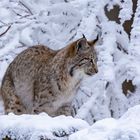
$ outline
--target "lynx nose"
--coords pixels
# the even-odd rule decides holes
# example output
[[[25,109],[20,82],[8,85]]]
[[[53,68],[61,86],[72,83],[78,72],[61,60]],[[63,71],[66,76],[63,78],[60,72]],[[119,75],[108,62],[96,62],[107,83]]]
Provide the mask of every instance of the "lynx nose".
[[[94,68],[95,73],[98,73],[98,69],[99,68],[95,67]]]
[[[93,61],[92,60],[93,65],[93,69],[95,73],[98,73],[97,63],[96,63]]]

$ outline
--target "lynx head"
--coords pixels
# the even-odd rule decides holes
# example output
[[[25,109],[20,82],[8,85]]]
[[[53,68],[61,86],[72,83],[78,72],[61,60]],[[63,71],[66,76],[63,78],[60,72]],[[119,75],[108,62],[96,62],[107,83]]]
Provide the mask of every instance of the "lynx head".
[[[91,75],[89,76],[93,75],[98,72],[97,65],[97,57],[96,52],[94,48],[95,44],[98,40],[98,36],[95,40],[89,42],[85,37],[86,36],[82,36],[84,37],[76,41],[70,45],[70,50],[69,55],[71,59],[70,58],[71,62],[71,66],[69,72],[71,76],[73,76],[75,72],[79,70],[83,71],[86,75]]]

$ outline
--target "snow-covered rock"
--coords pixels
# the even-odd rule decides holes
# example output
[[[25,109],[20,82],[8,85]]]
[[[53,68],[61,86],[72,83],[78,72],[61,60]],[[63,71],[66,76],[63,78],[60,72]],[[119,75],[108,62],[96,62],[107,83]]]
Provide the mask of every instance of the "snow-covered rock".
[[[13,140],[44,140],[48,139],[53,140],[67,140],[68,136],[73,133],[84,128],[90,126],[84,121],[79,119],[75,119],[71,117],[60,116],[56,117],[53,118],[48,116],[46,113],[42,113],[38,115],[22,115],[18,116],[11,113],[12,114],[6,115],[1,115],[0,118],[0,140],[7,137],[7,138],[11,138]]]
[[[18,140],[50,140],[104,140],[140,140],[140,105],[138,105],[134,107],[129,109],[120,119],[108,118],[98,121],[90,127],[85,121],[78,119],[74,119],[76,118],[62,116],[54,117],[55,118],[49,117],[46,113],[42,113],[38,115],[22,115],[18,116],[13,114],[5,115],[1,115],[0,118],[0,140],[5,137]]]
[[[138,105],[134,107],[129,109],[120,119],[109,118],[98,121],[95,124],[88,128],[82,130],[71,135],[69,140],[105,140],[140,140],[140,105]]]

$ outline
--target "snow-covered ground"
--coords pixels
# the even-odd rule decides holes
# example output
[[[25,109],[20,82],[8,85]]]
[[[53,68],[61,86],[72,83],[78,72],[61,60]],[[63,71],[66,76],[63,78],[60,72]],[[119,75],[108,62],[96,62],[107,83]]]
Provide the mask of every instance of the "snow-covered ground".
[[[121,118],[117,120],[112,118],[103,119],[103,120],[97,122],[93,125],[92,126],[75,133],[71,135],[69,140],[105,140],[140,140],[140,105],[138,105],[134,107],[129,109]]]
[[[45,139],[50,139],[52,140],[57,139],[66,140],[70,134],[87,127],[90,126],[84,121],[79,119],[75,119],[71,117],[59,116],[54,118],[50,117],[45,113],[42,113],[38,115],[25,115],[17,116],[13,114],[5,115],[1,115],[0,118],[0,140],[2,140],[2,138],[9,137],[13,139],[22,140],[40,140],[42,137],[42,140]]]
[[[5,115],[1,115],[0,118],[0,140],[1,140],[7,136],[8,137],[13,139],[24,140],[43,140],[47,139],[56,140],[106,140],[140,140],[140,105],[138,105],[134,107],[129,109],[120,119],[108,118],[98,121],[90,127],[85,121],[78,119],[74,119],[76,118],[62,116],[54,117],[55,118],[49,117],[46,113],[42,113],[38,115],[25,115],[17,116],[13,114]]]

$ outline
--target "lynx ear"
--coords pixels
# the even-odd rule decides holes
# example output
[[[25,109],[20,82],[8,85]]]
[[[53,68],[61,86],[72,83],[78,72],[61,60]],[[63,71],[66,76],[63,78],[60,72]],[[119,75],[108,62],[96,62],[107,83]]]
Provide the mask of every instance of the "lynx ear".
[[[76,52],[80,52],[79,51],[84,49],[86,46],[87,41],[86,38],[83,38],[79,40],[78,41],[76,45]]]
[[[90,46],[94,46],[95,44],[99,39],[99,35],[97,35],[96,39],[92,41],[88,41],[88,43]]]

